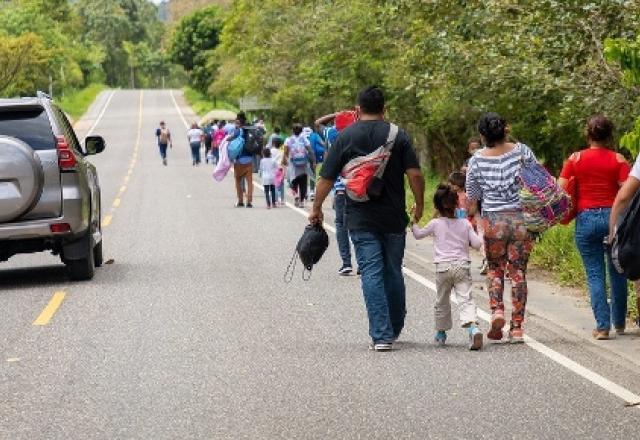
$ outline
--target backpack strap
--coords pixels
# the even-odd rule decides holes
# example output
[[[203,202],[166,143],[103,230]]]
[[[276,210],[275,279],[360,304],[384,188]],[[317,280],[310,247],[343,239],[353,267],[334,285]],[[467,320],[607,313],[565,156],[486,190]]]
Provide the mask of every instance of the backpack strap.
[[[398,126],[392,123],[391,122],[387,140],[384,146],[385,157],[379,167],[374,176],[378,178],[382,177],[384,173],[389,160],[391,156],[391,153],[396,141],[399,130]]]

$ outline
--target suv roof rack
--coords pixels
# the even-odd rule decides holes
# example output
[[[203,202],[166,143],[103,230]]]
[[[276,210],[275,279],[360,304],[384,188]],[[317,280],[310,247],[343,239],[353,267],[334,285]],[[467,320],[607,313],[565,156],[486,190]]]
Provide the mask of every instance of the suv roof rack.
[[[47,94],[41,91],[37,91],[36,96],[41,99],[44,99],[51,100],[51,97]]]

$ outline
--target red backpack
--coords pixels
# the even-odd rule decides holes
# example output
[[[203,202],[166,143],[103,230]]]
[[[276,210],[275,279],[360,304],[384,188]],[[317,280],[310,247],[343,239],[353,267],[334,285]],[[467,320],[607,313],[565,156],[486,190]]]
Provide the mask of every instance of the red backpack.
[[[349,198],[357,202],[365,202],[380,197],[384,188],[384,182],[382,178],[388,162],[398,134],[398,126],[391,123],[387,140],[384,144],[368,155],[356,157],[348,162],[343,168],[341,174],[342,181],[345,185],[347,194]]]

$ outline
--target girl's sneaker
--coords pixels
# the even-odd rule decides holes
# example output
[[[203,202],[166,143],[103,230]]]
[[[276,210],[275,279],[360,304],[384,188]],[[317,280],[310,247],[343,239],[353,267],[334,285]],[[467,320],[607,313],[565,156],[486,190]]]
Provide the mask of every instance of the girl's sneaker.
[[[436,344],[439,346],[445,346],[446,342],[447,336],[445,331],[438,331],[436,334],[434,339]]]
[[[491,328],[488,333],[487,336],[489,339],[498,341],[503,339],[503,328],[506,322],[504,316],[504,311],[500,310],[493,311],[491,322]]]
[[[482,349],[483,345],[483,334],[478,327],[474,325],[468,328],[469,338],[469,350],[476,351]]]
[[[509,339],[510,343],[523,343],[524,341],[524,331],[522,327],[514,327],[510,329],[509,334]]]

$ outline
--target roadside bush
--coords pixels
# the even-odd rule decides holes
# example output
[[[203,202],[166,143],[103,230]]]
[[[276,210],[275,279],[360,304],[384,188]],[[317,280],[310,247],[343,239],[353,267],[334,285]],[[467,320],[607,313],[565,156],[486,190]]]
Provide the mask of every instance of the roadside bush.
[[[586,282],[584,270],[581,258],[574,241],[574,224],[572,223],[566,226],[559,225],[552,228],[544,233],[534,248],[531,258],[531,263],[539,267],[553,272],[557,279],[562,285],[580,287],[586,287]]]

